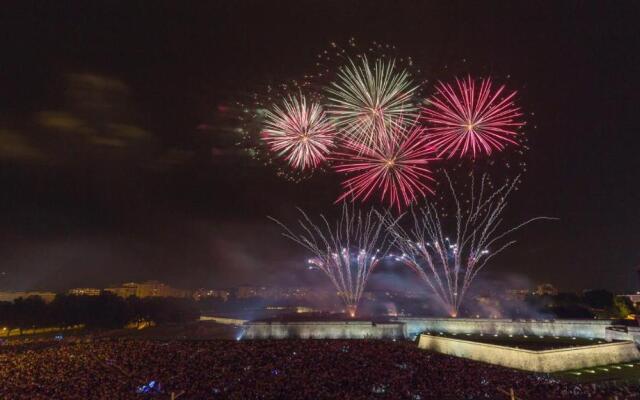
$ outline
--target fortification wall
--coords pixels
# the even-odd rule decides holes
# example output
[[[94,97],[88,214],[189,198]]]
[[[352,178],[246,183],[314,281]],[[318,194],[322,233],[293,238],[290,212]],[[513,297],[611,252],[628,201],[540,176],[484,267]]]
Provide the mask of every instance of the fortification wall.
[[[632,361],[640,359],[640,353],[634,342],[628,341],[578,347],[540,351],[534,351],[507,347],[423,334],[419,337],[418,347],[445,354],[503,366],[518,369],[545,373],[566,370],[576,369]]]
[[[405,330],[404,335],[408,338],[414,337],[423,332],[435,332],[483,334],[498,334],[549,336],[555,336],[589,338],[606,338],[605,328],[611,325],[612,320],[564,320],[542,321],[515,321],[508,319],[495,319],[433,318],[398,318],[398,321],[404,323]]]
[[[271,322],[252,322],[245,324],[245,330],[242,337],[248,339],[276,339],[295,338],[328,339],[388,339],[403,338],[403,324],[394,322],[388,323],[375,323],[368,321],[338,321],[316,322],[285,322],[273,321]]]
[[[573,337],[610,339],[611,335],[606,333],[607,329],[611,324],[611,320],[565,320],[543,321],[514,321],[506,319],[478,319],[416,318],[400,318],[393,321],[382,323],[374,323],[370,321],[337,321],[285,322],[281,321],[261,322],[249,322],[245,324],[244,338],[379,338],[383,339],[396,338],[403,338],[412,339],[424,332],[441,332],[461,334],[467,333],[476,334],[492,334],[520,336],[524,335]],[[626,335],[615,339],[634,340],[631,336]]]
[[[640,346],[640,327],[611,327],[606,330],[606,334],[605,338],[607,341],[620,340],[628,340],[633,341]]]

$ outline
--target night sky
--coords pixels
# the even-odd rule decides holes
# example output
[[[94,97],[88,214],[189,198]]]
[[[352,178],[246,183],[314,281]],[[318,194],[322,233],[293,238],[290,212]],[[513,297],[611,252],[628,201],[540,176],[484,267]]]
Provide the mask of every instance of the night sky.
[[[529,145],[528,166],[522,185],[510,202],[509,218],[519,220],[538,215],[556,216],[560,221],[540,223],[517,234],[518,244],[497,258],[485,277],[533,283],[550,282],[565,290],[605,287],[619,292],[639,289],[635,271],[640,262],[640,129],[638,109],[640,102],[640,2],[342,1],[227,1],[193,2],[131,1],[33,2],[23,1],[4,3],[0,21],[2,57],[0,64],[0,272],[0,289],[64,289],[76,286],[102,286],[129,280],[156,279],[187,288],[248,284],[293,285],[325,280],[301,267],[306,255],[284,239],[266,215],[289,221],[297,205],[314,212],[335,212],[334,200],[341,190],[334,176],[317,176],[298,185],[282,179],[235,147],[235,120],[225,112],[227,106],[265,84],[295,79],[313,64],[315,55],[333,42],[345,43],[352,37],[364,44],[374,40],[393,44],[431,74],[428,79],[451,78],[451,71],[496,77],[519,91],[518,103],[527,111]]]

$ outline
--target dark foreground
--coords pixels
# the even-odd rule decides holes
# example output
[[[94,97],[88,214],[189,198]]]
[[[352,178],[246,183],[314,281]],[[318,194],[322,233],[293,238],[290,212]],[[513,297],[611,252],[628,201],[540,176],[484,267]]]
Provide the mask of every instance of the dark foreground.
[[[197,341],[171,341],[118,338],[79,343],[45,342],[0,346],[0,399],[169,399],[171,392],[182,393],[177,399],[499,399],[509,399],[508,393],[512,388],[519,399],[589,398],[602,399],[640,399],[640,387],[637,383],[617,384],[575,384],[541,375],[536,375],[418,350],[413,342],[398,342],[341,340],[239,341],[219,340]],[[154,380],[153,388],[142,386]]]

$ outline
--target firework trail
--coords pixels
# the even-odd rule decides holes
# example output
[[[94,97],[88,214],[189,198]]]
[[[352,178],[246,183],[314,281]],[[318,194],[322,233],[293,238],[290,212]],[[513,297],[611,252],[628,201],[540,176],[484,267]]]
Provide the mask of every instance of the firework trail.
[[[391,219],[386,215],[380,215],[374,209],[367,212],[351,210],[347,205],[343,205],[341,217],[334,225],[330,224],[324,215],[320,215],[320,223],[316,224],[311,219],[304,211],[299,209],[302,218],[298,220],[299,232],[296,232],[274,218],[268,217],[283,228],[283,235],[307,249],[314,256],[308,260],[311,268],[317,268],[327,275],[343,300],[350,316],[355,317],[357,307],[370,274],[387,252],[390,246],[389,233],[385,226],[385,221]]]
[[[325,160],[334,144],[334,131],[333,127],[326,117],[324,112],[319,104],[314,102],[308,103],[303,94],[296,97],[291,96],[282,101],[282,107],[274,105],[272,109],[266,111],[262,138],[277,155],[284,158],[291,167],[304,170],[315,167]]]
[[[469,76],[466,80],[456,79],[456,86],[440,82],[436,87],[437,92],[428,101],[428,105],[422,109],[423,118],[430,124],[429,130],[432,143],[438,150],[438,157],[445,155],[448,159],[457,155],[462,157],[470,154],[473,159],[482,152],[489,156],[494,151],[503,150],[507,144],[516,144],[517,129],[525,124],[518,119],[523,115],[513,101],[516,91],[503,95],[505,88],[504,84],[494,91],[490,79],[481,79],[479,85]]]
[[[341,133],[347,140],[369,146],[375,145],[378,140],[378,135],[390,132],[379,127],[390,127],[400,124],[406,118],[415,118],[418,108],[413,102],[418,86],[413,84],[407,71],[396,68],[395,61],[386,61],[378,59],[371,65],[365,55],[358,62],[348,58],[348,64],[339,68],[337,80],[331,83],[327,90],[329,103],[327,107],[327,113]]]
[[[396,241],[396,245],[403,253],[395,259],[415,271],[434,293],[441,304],[452,317],[457,316],[460,306],[469,287],[478,273],[490,259],[515,243],[515,240],[504,241],[505,237],[535,220],[555,218],[537,217],[505,230],[500,230],[503,220],[501,216],[507,204],[506,200],[519,178],[507,182],[492,193],[487,192],[487,175],[483,175],[478,189],[472,175],[469,201],[462,203],[470,206],[464,208],[455,192],[450,177],[446,174],[449,186],[456,209],[455,214],[455,236],[447,237],[443,228],[445,214],[439,213],[434,204],[429,204],[421,209],[412,211],[413,225],[408,232],[394,222],[388,224]]]
[[[344,146],[347,151],[338,153],[333,157],[339,162],[334,169],[338,172],[353,175],[341,184],[345,191],[336,202],[342,201],[346,199],[366,201],[376,191],[380,192],[381,200],[400,211],[414,201],[420,196],[424,197],[428,193],[434,193],[431,185],[434,181],[429,165],[431,161],[436,159],[433,155],[433,149],[428,142],[428,137],[421,126],[414,124],[407,128],[397,125],[389,127],[380,126],[375,129],[390,130],[390,134],[379,134],[380,142],[374,146],[370,146],[354,141],[347,141]]]

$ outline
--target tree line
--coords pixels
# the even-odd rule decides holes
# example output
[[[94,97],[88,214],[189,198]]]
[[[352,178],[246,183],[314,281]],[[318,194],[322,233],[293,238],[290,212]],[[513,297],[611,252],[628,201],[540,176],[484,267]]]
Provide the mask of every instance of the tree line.
[[[555,295],[530,295],[526,297],[525,303],[538,312],[548,313],[558,318],[604,318],[623,319],[630,315],[636,313],[634,306],[628,298],[616,296],[610,291],[600,289],[584,291],[581,295],[574,293],[559,293]]]
[[[97,296],[83,296],[59,294],[49,303],[44,302],[42,298],[35,296],[17,299],[12,302],[0,302],[0,328],[5,327],[9,329],[21,329],[41,328],[55,326],[70,326],[82,324],[89,328],[121,328],[131,322],[146,321],[152,321],[157,324],[178,323],[198,320],[200,313],[197,304],[192,298],[161,298],[157,297],[141,298],[135,297],[123,298],[108,292],[103,292]]]

